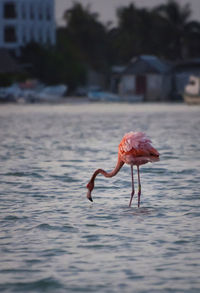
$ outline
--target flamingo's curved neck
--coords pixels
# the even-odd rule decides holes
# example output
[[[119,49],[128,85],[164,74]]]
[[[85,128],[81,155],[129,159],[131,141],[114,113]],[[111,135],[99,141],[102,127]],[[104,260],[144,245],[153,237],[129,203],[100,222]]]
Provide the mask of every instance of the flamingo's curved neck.
[[[119,156],[118,159],[118,160],[115,168],[110,172],[106,172],[105,170],[101,169],[97,169],[92,176],[90,182],[94,182],[94,181],[96,177],[99,173],[103,175],[105,177],[112,177],[116,175],[124,164],[124,163],[120,158]]]
[[[118,157],[118,161],[115,168],[110,172],[106,172],[105,170],[101,169],[97,169],[93,174],[88,184],[87,185],[88,192],[87,193],[87,198],[91,201],[93,201],[91,195],[91,193],[94,187],[94,183],[95,179],[98,174],[101,174],[106,177],[112,177],[116,175],[124,164],[124,163],[121,159],[119,155]]]

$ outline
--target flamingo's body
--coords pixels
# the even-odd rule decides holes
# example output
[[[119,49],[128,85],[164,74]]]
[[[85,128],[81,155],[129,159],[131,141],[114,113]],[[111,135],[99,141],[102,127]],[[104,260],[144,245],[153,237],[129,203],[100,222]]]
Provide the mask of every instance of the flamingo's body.
[[[140,200],[141,190],[140,177],[139,166],[145,164],[149,162],[155,162],[159,160],[159,154],[157,150],[152,146],[151,141],[144,133],[140,132],[132,132],[125,134],[121,141],[119,145],[118,156],[118,161],[116,166],[112,172],[108,173],[101,169],[97,169],[92,176],[87,186],[88,190],[87,197],[91,202],[92,200],[91,193],[94,187],[94,181],[97,175],[100,173],[106,177],[112,177],[116,175],[124,164],[125,163],[131,165],[132,183],[132,191],[129,206],[131,206],[132,200],[134,193],[134,186],[133,169],[134,164],[137,166],[138,180],[138,208],[140,205]]]

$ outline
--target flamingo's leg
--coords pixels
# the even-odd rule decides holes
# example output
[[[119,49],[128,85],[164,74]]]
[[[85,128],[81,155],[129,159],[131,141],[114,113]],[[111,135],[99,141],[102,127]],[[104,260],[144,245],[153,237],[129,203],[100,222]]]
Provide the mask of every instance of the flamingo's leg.
[[[129,205],[130,208],[131,206],[132,200],[135,192],[134,187],[134,183],[133,170],[133,165],[131,165],[131,169],[132,183],[132,191],[130,200]]]
[[[138,207],[140,207],[140,202],[141,188],[140,176],[139,165],[137,165],[138,180]]]

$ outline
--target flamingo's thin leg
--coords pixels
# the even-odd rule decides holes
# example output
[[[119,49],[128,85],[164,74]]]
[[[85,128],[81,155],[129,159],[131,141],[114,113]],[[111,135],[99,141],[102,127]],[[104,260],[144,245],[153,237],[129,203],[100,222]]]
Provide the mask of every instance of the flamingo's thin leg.
[[[138,180],[138,207],[140,207],[140,202],[141,188],[140,176],[139,165],[137,165]]]
[[[131,169],[132,183],[132,191],[130,200],[129,205],[130,208],[131,206],[132,200],[135,192],[134,187],[134,183],[133,170],[133,165],[131,165]]]

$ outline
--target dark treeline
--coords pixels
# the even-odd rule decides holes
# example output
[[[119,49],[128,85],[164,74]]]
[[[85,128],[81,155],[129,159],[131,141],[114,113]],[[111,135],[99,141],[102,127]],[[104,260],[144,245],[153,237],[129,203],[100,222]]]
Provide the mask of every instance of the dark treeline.
[[[81,4],[77,2],[68,10],[64,12],[64,18],[66,25],[57,29],[57,44],[55,48],[48,49],[40,48],[36,44],[33,52],[31,45],[23,50],[22,59],[27,62],[33,60],[35,65],[33,69],[34,74],[47,83],[56,83],[60,82],[67,83],[72,90],[78,85],[85,83],[88,67],[100,72],[109,75],[109,71],[112,65],[125,65],[132,57],[143,54],[151,54],[169,60],[174,61],[197,57],[200,57],[200,22],[191,20],[191,10],[189,4],[182,6],[176,0],[169,0],[164,4],[157,6],[152,9],[140,8],[136,7],[133,3],[128,6],[122,6],[116,11],[117,15],[117,26],[113,28],[111,24],[104,25],[100,20],[97,13],[92,12],[90,6],[85,7]]]

